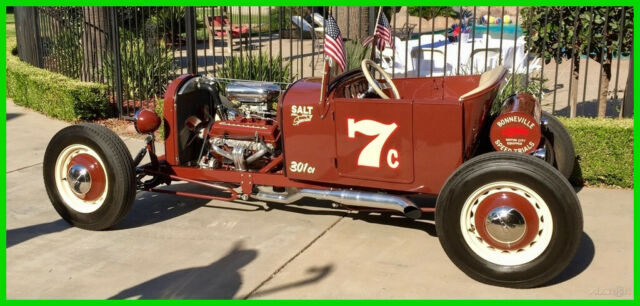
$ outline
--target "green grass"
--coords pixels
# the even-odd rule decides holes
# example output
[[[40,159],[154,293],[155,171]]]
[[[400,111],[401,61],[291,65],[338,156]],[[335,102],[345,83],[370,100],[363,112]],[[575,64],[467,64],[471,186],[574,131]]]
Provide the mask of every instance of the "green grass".
[[[233,25],[251,25],[252,36],[257,36],[259,32],[263,35],[267,34],[269,30],[269,20],[270,18],[268,14],[264,14],[261,16],[257,11],[250,16],[247,14],[232,14],[228,12],[230,16],[230,20]],[[213,15],[210,8],[203,9],[197,8],[196,11],[196,18],[197,40],[203,40],[208,39],[203,32],[206,33],[207,29],[206,28],[205,21],[207,17],[220,16],[220,8],[213,8]],[[278,13],[278,9],[274,8],[271,15],[276,16]],[[278,31],[278,28],[274,25],[272,25],[271,31]],[[284,10],[284,15],[288,18],[289,14],[289,10]],[[287,22],[291,23],[291,19],[285,20],[285,29],[288,25]]]
[[[573,140],[579,160],[572,179],[574,184],[581,185],[601,186],[606,185],[633,188],[633,119],[625,119],[575,118],[570,119],[559,117],[560,121],[566,126]]]
[[[267,30],[268,24],[268,15],[266,14],[260,17],[257,11],[250,16],[248,14],[246,15],[232,14],[231,18],[232,24],[247,24],[251,23],[253,27],[262,22],[264,30]],[[220,12],[219,8],[213,8],[213,15],[210,8],[205,8],[204,11],[200,8],[196,8],[196,16],[198,24],[204,27],[204,21],[208,15],[209,16],[220,16]],[[231,16],[231,11],[227,13]],[[272,11],[276,11],[273,8]]]
[[[14,38],[16,37],[15,24],[15,19],[14,14],[7,14],[6,21],[6,27],[7,35],[7,39]]]

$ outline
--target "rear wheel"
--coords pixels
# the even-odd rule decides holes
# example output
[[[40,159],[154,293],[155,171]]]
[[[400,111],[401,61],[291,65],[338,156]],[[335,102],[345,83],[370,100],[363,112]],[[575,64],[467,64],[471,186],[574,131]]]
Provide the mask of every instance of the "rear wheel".
[[[569,133],[562,123],[553,115],[543,110],[542,114],[543,120],[546,119],[547,123],[547,128],[543,130],[543,135],[548,145],[545,145],[547,149],[547,154],[552,155],[546,160],[549,162],[564,175],[565,178],[569,178],[572,174],[576,158],[574,145],[571,137]]]
[[[53,205],[62,218],[77,227],[92,230],[100,230],[108,228],[115,224],[129,211],[135,198],[136,189],[133,162],[125,145],[117,135],[105,127],[93,124],[80,124],[65,128],[57,133],[50,142],[46,150],[43,167],[43,172],[46,190]]]
[[[493,285],[521,288],[538,286],[548,281],[564,270],[575,254],[582,234],[582,215],[578,199],[568,181],[549,165],[540,159],[526,155],[504,152],[494,152],[479,156],[463,164],[447,181],[437,201],[436,212],[436,227],[439,239],[446,253],[461,270],[476,280]]]

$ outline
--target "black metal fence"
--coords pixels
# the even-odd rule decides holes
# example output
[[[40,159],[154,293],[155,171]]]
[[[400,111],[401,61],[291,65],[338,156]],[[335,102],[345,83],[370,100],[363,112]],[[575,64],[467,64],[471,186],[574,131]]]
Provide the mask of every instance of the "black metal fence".
[[[321,76],[324,20],[329,12],[336,18],[346,41],[349,67],[357,67],[362,56],[370,54],[359,43],[374,32],[378,8],[374,7],[21,7],[15,9],[19,52],[20,59],[37,66],[82,80],[107,84],[110,98],[123,117],[130,117],[139,107],[154,107],[156,99],[161,98],[170,80],[179,74],[190,73],[206,74],[224,79],[242,79],[280,82],[286,85],[299,78]],[[632,67],[629,52],[608,52],[615,48],[619,51],[628,43],[624,38],[632,35],[632,8],[613,7],[605,8],[539,8],[535,10],[517,7],[386,7],[382,10],[388,17],[396,43],[395,48],[376,53],[383,67],[395,77],[421,77],[480,73],[497,65],[504,65],[510,70],[509,83],[511,90],[528,91],[540,98],[545,109],[561,115],[597,115],[598,101],[606,100],[606,115],[612,117],[631,114],[629,102],[623,103],[625,92],[632,92]],[[604,22],[601,33],[589,30],[585,35],[589,40],[576,45],[576,36],[566,37],[556,34],[568,29],[578,32]],[[551,31],[531,21],[541,11],[548,14],[538,23],[548,23],[554,12],[560,14],[558,29]],[[547,43],[562,45],[545,54],[543,49]],[[604,20],[596,18],[600,12],[606,12]],[[609,85],[601,86],[603,77],[610,81]]]

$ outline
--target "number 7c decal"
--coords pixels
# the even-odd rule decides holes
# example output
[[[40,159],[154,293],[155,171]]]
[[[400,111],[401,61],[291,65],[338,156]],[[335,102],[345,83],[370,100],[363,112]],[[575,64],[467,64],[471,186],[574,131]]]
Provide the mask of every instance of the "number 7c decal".
[[[390,124],[385,124],[372,120],[367,119],[356,121],[352,118],[347,118],[347,128],[348,138],[355,139],[356,133],[360,133],[369,136],[377,136],[363,148],[359,155],[357,165],[376,168],[380,168],[380,161],[384,144],[397,128],[397,124],[395,122]],[[399,156],[398,151],[394,149],[389,149],[386,155],[386,160],[389,167],[393,169],[397,168],[399,165]]]

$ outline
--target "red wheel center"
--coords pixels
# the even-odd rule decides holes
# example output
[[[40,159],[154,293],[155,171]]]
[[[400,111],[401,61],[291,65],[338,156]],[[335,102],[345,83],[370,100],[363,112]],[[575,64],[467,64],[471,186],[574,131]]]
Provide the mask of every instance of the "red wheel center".
[[[84,173],[83,181],[78,180],[78,178],[72,178],[70,174],[67,177],[68,182],[77,197],[86,201],[93,201],[99,198],[103,193],[106,187],[106,180],[103,167],[96,158],[89,154],[82,153],[73,157],[70,162],[67,169],[67,173],[71,174],[72,169],[81,169]],[[88,190],[73,187],[80,184],[85,184],[85,189],[88,185]],[[69,181],[73,179],[77,181]]]
[[[474,215],[475,226],[478,234],[482,239],[490,245],[498,249],[505,250],[517,250],[526,246],[532,242],[538,234],[539,226],[539,218],[535,209],[532,205],[525,197],[513,192],[497,192],[486,197],[479,203]],[[503,237],[510,237],[508,240]]]

